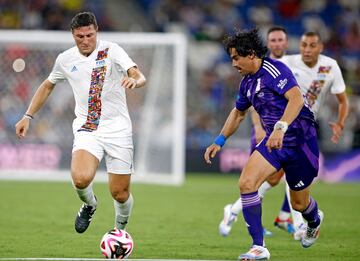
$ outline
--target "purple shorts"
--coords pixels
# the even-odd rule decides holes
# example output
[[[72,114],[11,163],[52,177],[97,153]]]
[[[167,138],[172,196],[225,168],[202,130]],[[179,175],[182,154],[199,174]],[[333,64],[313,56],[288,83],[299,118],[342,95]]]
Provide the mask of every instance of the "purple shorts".
[[[307,187],[312,183],[313,179],[317,176],[319,167],[319,150],[316,136],[309,139],[303,144],[299,146],[284,147],[279,150],[274,149],[270,153],[265,145],[267,140],[263,140],[256,148],[266,160],[278,170],[282,168],[285,170],[286,180],[290,188],[291,189],[297,191],[301,190]]]

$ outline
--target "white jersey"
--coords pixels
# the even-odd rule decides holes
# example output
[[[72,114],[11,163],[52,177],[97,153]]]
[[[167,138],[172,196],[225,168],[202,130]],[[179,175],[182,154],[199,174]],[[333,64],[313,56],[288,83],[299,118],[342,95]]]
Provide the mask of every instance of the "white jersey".
[[[127,106],[126,99],[125,88],[121,86],[121,78],[127,75],[127,70],[136,65],[123,49],[117,44],[111,42],[98,40],[96,48],[88,57],[82,55],[76,45],[60,54],[57,58],[52,71],[47,79],[54,84],[63,80],[67,80],[71,86],[74,94],[76,104],[75,109],[75,113],[76,117],[73,123],[73,128],[74,134],[79,131],[87,131],[99,136],[106,137],[118,137],[131,138],[132,134],[132,128]]]
[[[314,67],[310,68],[302,61],[300,53],[296,55],[288,55],[284,56],[279,60],[286,64],[292,71],[296,79],[303,94],[306,96],[309,105],[316,118],[322,100],[326,93],[330,90],[332,94],[338,94],[345,91],[345,84],[339,67],[336,61],[329,57],[320,54],[318,60]]]

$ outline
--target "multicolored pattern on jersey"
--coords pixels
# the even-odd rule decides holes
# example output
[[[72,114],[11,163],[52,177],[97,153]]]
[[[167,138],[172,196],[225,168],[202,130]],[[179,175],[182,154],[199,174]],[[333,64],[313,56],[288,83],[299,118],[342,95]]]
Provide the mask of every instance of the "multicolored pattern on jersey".
[[[108,58],[108,52],[109,48],[98,52],[96,62],[96,67],[92,69],[91,78],[91,83],[89,91],[88,106],[88,113],[86,122],[84,123],[78,131],[92,131],[97,130],[100,121],[102,104],[101,100],[101,96],[102,90],[104,83],[107,70],[104,59]],[[102,66],[100,65],[105,64]]]
[[[317,75],[317,79],[312,81],[312,82],[306,94],[306,97],[308,101],[308,105],[312,108],[326,83],[326,74],[330,74],[329,73],[331,69],[331,66],[320,66],[318,69]]]

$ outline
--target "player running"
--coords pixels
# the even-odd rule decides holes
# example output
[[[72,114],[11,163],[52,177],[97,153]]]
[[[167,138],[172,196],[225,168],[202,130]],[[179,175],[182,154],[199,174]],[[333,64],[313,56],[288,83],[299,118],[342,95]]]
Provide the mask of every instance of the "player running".
[[[100,162],[104,156],[109,178],[109,188],[114,201],[115,215],[115,226],[119,229],[124,229],[129,219],[133,205],[133,198],[130,192],[130,181],[131,175],[134,171],[133,162],[133,152],[132,127],[126,102],[125,89],[131,89],[143,87],[146,81],[144,76],[140,71],[137,66],[122,48],[117,44],[97,39],[98,27],[94,14],[89,12],[78,13],[72,20],[70,27],[76,46],[69,49],[58,55],[54,66],[49,76],[38,88],[24,116],[16,125],[16,134],[20,139],[26,136],[31,120],[44,104],[58,82],[67,80],[72,88],[75,99],[75,113],[76,117],[73,122],[73,128],[74,140],[72,154],[71,171],[72,181],[79,198],[84,202],[75,219],[75,230],[79,233],[86,231],[97,207],[98,203],[93,191],[92,183]]]
[[[206,150],[204,158],[207,163],[211,165],[211,159],[215,157],[230,136],[235,132],[244,118],[249,107],[253,106],[259,115],[266,132],[266,137],[256,146],[241,174],[239,181],[239,186],[243,207],[243,215],[253,241],[252,246],[248,252],[240,255],[239,259],[243,260],[252,259],[258,260],[270,258],[270,253],[265,246],[261,216],[261,200],[258,193],[258,187],[270,176],[283,168],[286,174],[286,179],[290,187],[291,203],[294,209],[300,212],[308,224],[306,232],[303,237],[301,243],[305,247],[310,247],[317,240],[323,216],[322,211],[318,210],[317,202],[310,196],[310,186],[313,180],[317,176],[319,163],[319,151],[317,142],[316,123],[313,114],[306,105],[297,83],[290,69],[281,62],[265,57],[267,49],[263,44],[257,30],[237,32],[233,35],[226,38],[224,42],[224,46],[232,60],[232,64],[244,77],[241,81],[235,107],[229,114],[220,134]]]

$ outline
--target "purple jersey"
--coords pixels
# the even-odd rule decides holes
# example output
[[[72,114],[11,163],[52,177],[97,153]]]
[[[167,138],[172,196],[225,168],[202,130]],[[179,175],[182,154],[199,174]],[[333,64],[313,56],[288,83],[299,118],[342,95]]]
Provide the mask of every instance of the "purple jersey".
[[[286,65],[279,61],[268,58],[264,58],[259,70],[253,75],[249,74],[245,76],[241,82],[236,102],[236,108],[241,111],[244,111],[252,105],[259,115],[266,133],[266,141],[272,132],[275,124],[282,116],[288,102],[284,94],[289,90],[294,87],[298,88],[298,84],[290,69]],[[301,110],[297,118],[290,124],[283,141],[283,146],[296,146],[304,143],[306,139],[316,136],[314,115],[305,104]]]

